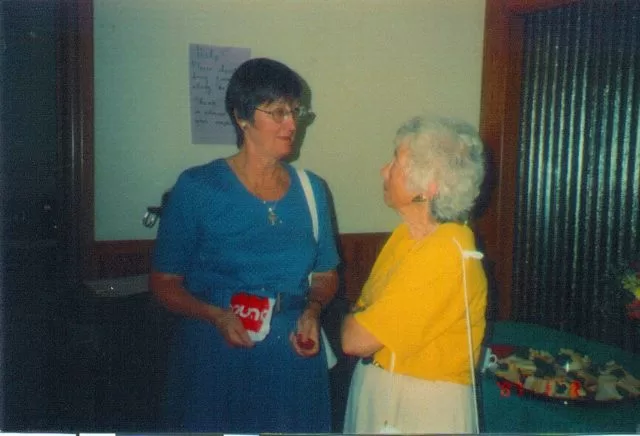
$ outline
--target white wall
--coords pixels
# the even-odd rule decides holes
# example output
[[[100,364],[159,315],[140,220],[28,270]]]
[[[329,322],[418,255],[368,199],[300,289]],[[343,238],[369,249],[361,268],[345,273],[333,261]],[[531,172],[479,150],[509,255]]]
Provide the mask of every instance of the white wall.
[[[426,112],[459,117],[477,125],[479,118],[485,0],[94,0],[95,76],[95,220],[96,240],[153,239],[157,228],[147,229],[140,223],[147,206],[159,204],[162,193],[171,187],[181,169],[235,153],[235,145],[191,145],[188,76],[188,48],[190,43],[251,48],[251,57],[269,57],[282,61],[298,72],[310,84],[317,120],[309,127],[297,166],[308,168],[323,176],[333,193],[340,233],[390,231],[399,220],[382,202],[379,168],[391,157],[393,135],[401,122],[414,115]]]

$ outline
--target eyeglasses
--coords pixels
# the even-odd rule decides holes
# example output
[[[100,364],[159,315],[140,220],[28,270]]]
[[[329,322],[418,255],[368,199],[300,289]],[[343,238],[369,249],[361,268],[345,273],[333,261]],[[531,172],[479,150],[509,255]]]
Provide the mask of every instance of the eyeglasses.
[[[300,106],[290,110],[280,107],[269,111],[258,108],[255,110],[268,114],[275,122],[279,124],[283,122],[286,117],[292,117],[295,121],[307,119],[312,113],[304,106]]]

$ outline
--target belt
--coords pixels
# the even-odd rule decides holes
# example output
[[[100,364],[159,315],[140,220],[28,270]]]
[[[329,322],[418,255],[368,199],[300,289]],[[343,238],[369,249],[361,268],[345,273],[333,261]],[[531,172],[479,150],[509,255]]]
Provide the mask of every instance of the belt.
[[[382,365],[378,362],[371,356],[367,356],[369,357],[361,358],[362,365],[372,365],[382,369],[384,369]]]

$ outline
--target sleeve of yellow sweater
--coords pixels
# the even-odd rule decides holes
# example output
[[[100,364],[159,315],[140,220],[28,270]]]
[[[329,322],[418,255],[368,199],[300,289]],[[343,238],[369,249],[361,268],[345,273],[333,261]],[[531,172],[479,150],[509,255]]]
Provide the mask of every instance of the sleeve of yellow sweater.
[[[462,289],[461,255],[457,247],[450,238],[440,238],[408,255],[403,262],[392,274],[382,295],[363,311],[355,315],[356,320],[388,348],[401,356],[410,354],[444,332],[455,322],[464,316],[464,296]]]

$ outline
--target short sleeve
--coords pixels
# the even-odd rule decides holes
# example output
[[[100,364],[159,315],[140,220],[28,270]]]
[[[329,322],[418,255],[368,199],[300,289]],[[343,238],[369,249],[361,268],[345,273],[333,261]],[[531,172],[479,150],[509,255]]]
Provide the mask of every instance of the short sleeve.
[[[170,192],[167,203],[163,208],[154,249],[152,262],[154,271],[181,275],[185,275],[188,263],[196,244],[197,224],[195,206],[197,202],[198,190],[192,177],[186,172],[181,174],[176,183]]]
[[[396,269],[386,286],[384,294],[363,311],[355,314],[356,320],[390,350],[403,355],[411,354],[445,331],[464,314],[464,296],[461,286],[461,256],[455,245],[450,241],[439,240],[422,249],[410,254],[406,260]]]

